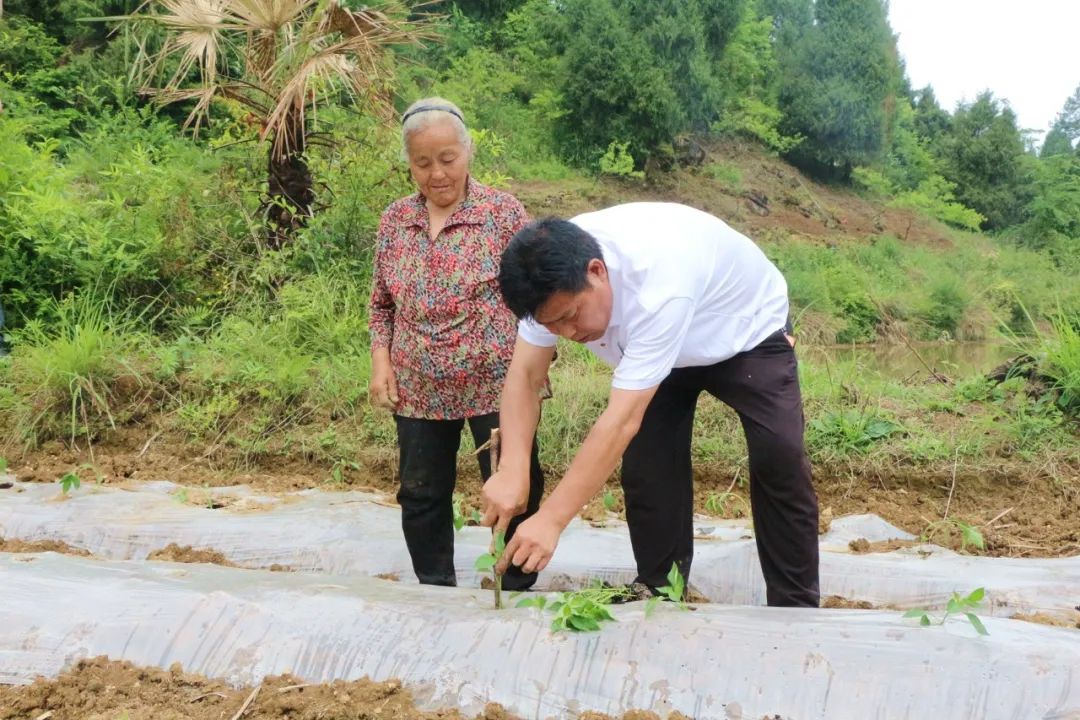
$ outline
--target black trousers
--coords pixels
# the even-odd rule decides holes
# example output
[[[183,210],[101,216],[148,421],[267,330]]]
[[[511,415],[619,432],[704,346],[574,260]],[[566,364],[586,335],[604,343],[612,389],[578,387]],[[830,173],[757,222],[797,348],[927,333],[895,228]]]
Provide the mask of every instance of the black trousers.
[[[455,586],[456,582],[454,563],[454,538],[452,496],[456,485],[457,455],[463,426],[467,421],[477,448],[486,442],[499,422],[498,413],[494,413],[465,419],[443,420],[418,419],[395,416],[398,431],[400,488],[397,497],[402,510],[402,526],[415,573],[422,584]],[[543,493],[544,481],[538,458],[538,447],[534,441],[531,458],[529,499],[526,512],[511,521],[506,537],[508,541],[520,523],[537,511]],[[511,591],[530,588],[536,581],[537,573],[524,574],[517,566],[510,566],[503,577],[503,587]],[[485,481],[491,476],[490,453],[482,452],[477,456],[482,477]]]
[[[804,442],[804,419],[794,351],[781,332],[774,333],[753,349],[711,366],[675,369],[662,383],[647,409],[640,430],[623,455],[622,474],[627,519],[640,582],[655,588],[663,585],[673,562],[688,579],[693,554],[691,437],[696,403],[702,390],[711,394],[738,412],[748,446],[751,502],[755,537],[770,606],[819,606],[818,547],[818,507]]]

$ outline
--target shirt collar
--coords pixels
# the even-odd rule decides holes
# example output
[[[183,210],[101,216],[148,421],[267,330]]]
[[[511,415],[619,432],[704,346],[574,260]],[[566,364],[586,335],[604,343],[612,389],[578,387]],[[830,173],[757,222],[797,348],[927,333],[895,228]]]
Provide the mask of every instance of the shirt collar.
[[[473,225],[486,223],[488,215],[485,202],[487,191],[487,187],[473,179],[471,174],[467,179],[464,199],[447,220],[445,227],[460,225]],[[424,229],[429,228],[429,215],[426,205],[426,198],[420,191],[411,196],[405,211],[404,225]]]

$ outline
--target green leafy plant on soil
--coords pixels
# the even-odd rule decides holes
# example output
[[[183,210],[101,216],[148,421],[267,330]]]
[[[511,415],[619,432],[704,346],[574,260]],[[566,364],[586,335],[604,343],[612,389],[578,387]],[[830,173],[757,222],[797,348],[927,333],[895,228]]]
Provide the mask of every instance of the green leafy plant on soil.
[[[503,608],[501,596],[502,574],[497,572],[495,568],[505,549],[505,533],[500,530],[493,533],[491,546],[488,553],[483,554],[477,558],[474,564],[475,569],[480,572],[490,572],[492,576],[494,595],[494,605],[497,610]]]
[[[600,623],[615,620],[607,607],[615,600],[624,599],[629,595],[626,587],[607,587],[597,581],[593,586],[576,591],[558,593],[552,600],[542,594],[520,600],[515,607],[534,607],[542,610],[547,609],[555,614],[551,624],[551,631],[587,632],[600,630]]]
[[[660,595],[649,599],[646,603],[645,613],[646,617],[650,616],[659,602],[668,601],[674,603],[680,609],[688,609],[684,599],[686,587],[684,578],[674,562],[667,576],[667,585],[656,588]]]
[[[705,503],[705,509],[711,513],[722,517],[730,514],[737,518],[750,516],[750,507],[745,498],[733,492],[727,491],[720,493],[710,493]]]
[[[358,471],[362,468],[357,462],[338,459],[334,464],[331,470],[331,478],[334,483],[338,485],[343,485],[347,484],[345,474],[347,470]]]
[[[72,471],[65,474],[60,480],[61,487],[63,495],[67,495],[72,491],[79,488],[81,485],[81,480],[76,472]]]
[[[969,545],[981,551],[985,549],[985,538],[979,529],[974,525],[952,518],[946,518],[929,523],[920,536],[921,542],[930,542],[936,537],[944,533],[949,537],[954,532],[959,532],[961,547],[961,551],[965,551]]]
[[[966,596],[962,596],[955,591],[947,604],[944,615],[938,620],[933,617],[928,610],[921,608],[915,608],[904,613],[903,618],[918,618],[921,626],[929,626],[933,624],[943,625],[950,615],[963,614],[977,632],[981,635],[989,634],[983,623],[975,611],[982,608],[982,603],[985,596],[985,588],[979,587]]]
[[[603,497],[603,505],[606,510],[610,511],[614,510],[617,501],[614,493],[609,489],[605,489]]]

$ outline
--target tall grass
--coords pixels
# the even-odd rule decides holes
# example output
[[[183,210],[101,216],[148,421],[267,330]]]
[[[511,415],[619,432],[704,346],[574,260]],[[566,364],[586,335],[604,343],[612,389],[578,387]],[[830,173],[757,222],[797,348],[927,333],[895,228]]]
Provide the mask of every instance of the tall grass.
[[[105,299],[90,292],[70,294],[59,302],[53,301],[45,314],[51,321],[34,320],[12,334],[13,351],[0,379],[0,385],[6,386],[11,421],[7,428],[10,441],[13,434],[30,443],[51,435],[65,435],[72,441],[81,434],[90,439],[105,426],[115,427],[115,405],[118,399],[117,381],[123,378],[123,400],[128,400],[150,382],[138,355],[153,341],[139,331],[134,321],[114,312]]]

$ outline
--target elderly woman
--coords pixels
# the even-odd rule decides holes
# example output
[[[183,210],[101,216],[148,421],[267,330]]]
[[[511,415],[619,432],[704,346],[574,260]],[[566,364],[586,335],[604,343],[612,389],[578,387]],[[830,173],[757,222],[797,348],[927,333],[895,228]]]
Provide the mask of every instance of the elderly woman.
[[[370,313],[372,364],[370,399],[393,412],[398,432],[400,488],[397,497],[402,509],[402,526],[416,575],[422,584],[455,585],[452,495],[456,484],[456,460],[461,434],[466,421],[477,447],[486,442],[498,422],[498,402],[516,338],[516,320],[502,300],[497,282],[501,252],[527,220],[523,205],[511,195],[480,184],[469,175],[473,146],[460,109],[442,98],[428,98],[416,102],[403,114],[402,143],[418,193],[392,203],[382,215],[378,232]],[[537,509],[544,488],[535,443],[531,455],[530,489],[526,512],[509,525],[508,536]],[[512,566],[503,579],[504,588],[518,590],[530,587],[537,577]],[[478,455],[483,480],[492,475],[488,453]]]

